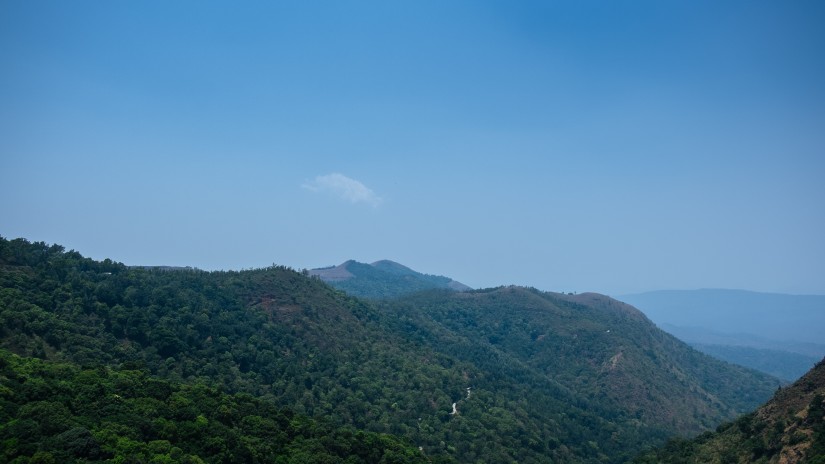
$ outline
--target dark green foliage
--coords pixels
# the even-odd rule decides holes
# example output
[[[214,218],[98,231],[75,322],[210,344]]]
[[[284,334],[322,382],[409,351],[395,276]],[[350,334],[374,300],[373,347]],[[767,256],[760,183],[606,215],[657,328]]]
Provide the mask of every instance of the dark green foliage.
[[[551,397],[581,405],[614,423],[632,424],[646,436],[654,432],[643,430],[646,425],[686,435],[698,433],[724,420],[753,409],[769,397],[779,383],[772,377],[717,361],[692,349],[656,328],[638,311],[617,301],[598,295],[569,296],[516,287],[462,293],[440,292],[420,293],[398,301],[384,303],[386,313],[395,315],[404,329],[433,348],[502,375],[504,382],[517,378],[519,384],[533,385]]]
[[[4,413],[0,433],[0,462],[106,462],[263,463],[419,463],[429,462],[421,452],[389,435],[361,431],[312,420],[246,394],[227,395],[203,384],[175,385],[151,377],[144,371],[99,368],[82,369],[70,364],[54,364],[30,358],[21,358],[0,349],[0,399]]]
[[[73,418],[119,407],[117,402],[83,410],[111,392],[95,378],[117,372],[110,382],[122,398],[143,398],[133,406],[144,412],[126,418],[144,435],[155,429],[167,431],[144,442],[166,454],[181,432],[164,421],[195,424],[200,414],[212,421],[193,396],[205,385],[233,395],[246,394],[304,416],[325,419],[331,427],[401,436],[434,460],[455,458],[462,462],[617,462],[676,433],[698,432],[761,402],[776,385],[772,380],[709,359],[654,328],[644,317],[612,300],[588,301],[516,287],[464,293],[433,291],[396,301],[367,303],[282,266],[234,273],[131,268],[109,261],[97,262],[55,246],[0,238],[0,347],[21,355],[83,366],[77,375],[62,363],[55,367],[74,377],[78,400],[72,405],[37,403],[54,396],[56,385],[41,379],[23,383],[20,394],[27,398],[25,416],[1,409],[14,420],[15,436],[26,436],[40,426],[71,446],[72,453],[93,453],[106,442],[91,425]],[[216,457],[239,445],[226,438],[214,437],[201,445]],[[242,428],[231,406],[219,408],[215,421]],[[45,448],[27,448],[28,457],[47,460],[56,456]],[[129,380],[130,371],[150,374],[140,384]],[[326,447],[310,440],[301,449]],[[161,408],[171,416],[153,417]],[[55,411],[47,418],[42,414],[45,408]],[[247,419],[266,429],[268,423]],[[115,432],[137,442],[137,436]],[[457,402],[458,415],[449,414]]]
[[[825,400],[822,399],[825,393],[821,391],[814,395],[809,407],[806,422],[810,427],[812,432],[811,442],[811,446],[806,455],[811,457],[811,463],[825,463]]]

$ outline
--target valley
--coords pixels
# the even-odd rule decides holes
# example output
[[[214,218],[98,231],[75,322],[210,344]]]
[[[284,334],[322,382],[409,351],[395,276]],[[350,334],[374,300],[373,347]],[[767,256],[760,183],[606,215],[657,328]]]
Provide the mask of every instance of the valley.
[[[756,369],[791,383],[803,375],[825,356],[825,297],[816,295],[791,295],[716,289],[686,291],[662,291],[620,296],[622,300],[638,306],[656,325],[701,351],[726,361]]]

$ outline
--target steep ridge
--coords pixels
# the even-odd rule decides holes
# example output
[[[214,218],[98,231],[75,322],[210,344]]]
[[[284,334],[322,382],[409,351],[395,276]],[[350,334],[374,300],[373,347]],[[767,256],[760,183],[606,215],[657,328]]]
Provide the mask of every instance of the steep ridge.
[[[456,460],[463,462],[622,462],[646,447],[662,443],[669,435],[702,430],[769,397],[762,385],[774,382],[745,370],[713,362],[655,329],[631,308],[600,296],[565,296],[516,287],[460,293],[437,289],[400,299],[369,303],[348,296],[315,279],[283,267],[238,272],[166,271],[132,268],[109,261],[97,262],[56,246],[0,238],[0,347],[17,354],[89,367],[142,370],[177,384],[202,383],[230,393],[250,393],[260,399],[333,424],[400,436],[434,462]],[[673,409],[672,397],[687,394],[687,409]],[[753,386],[741,403],[734,401],[743,385]]]
[[[736,421],[719,426],[716,432],[709,432],[691,441],[675,440],[663,448],[646,453],[636,459],[636,463],[657,463],[661,462],[693,464],[719,462],[778,463],[786,464],[803,463],[825,463],[825,364],[824,359],[790,387],[779,389],[771,400],[754,412],[741,417]]]

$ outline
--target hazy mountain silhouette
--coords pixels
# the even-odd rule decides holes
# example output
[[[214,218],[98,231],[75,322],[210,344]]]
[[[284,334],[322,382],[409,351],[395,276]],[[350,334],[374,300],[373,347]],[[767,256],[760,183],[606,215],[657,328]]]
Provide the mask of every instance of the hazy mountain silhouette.
[[[821,295],[795,295],[719,289],[703,289],[699,290],[665,290],[616,297],[639,308],[657,325],[669,324],[673,326],[701,328],[719,333],[755,335],[767,339],[788,342],[805,342],[819,344],[825,343],[825,296]]]
[[[469,287],[448,277],[424,274],[415,271],[398,263],[388,260],[383,260],[368,264],[362,263],[352,260],[348,260],[341,265],[309,270],[310,275],[317,276],[331,285],[352,295],[367,298],[388,298],[430,289],[449,289],[457,291],[467,291]]]
[[[792,382],[804,374],[825,354],[825,296],[772,294],[733,290],[706,289],[690,291],[661,291],[622,296],[621,299],[637,306],[661,328],[689,343],[697,349],[720,359],[759,370]]]

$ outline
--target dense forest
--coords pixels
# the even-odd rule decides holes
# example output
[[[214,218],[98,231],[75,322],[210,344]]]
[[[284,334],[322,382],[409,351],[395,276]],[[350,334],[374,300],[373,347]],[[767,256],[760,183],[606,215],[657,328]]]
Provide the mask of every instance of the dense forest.
[[[164,455],[209,461],[244,460],[251,453],[292,459],[287,449],[304,450],[303,445],[333,462],[348,453],[312,441],[331,434],[356,447],[381,440],[382,457],[352,453],[353,462],[406,462],[411,447],[431,462],[624,462],[646,447],[663,443],[669,436],[696,434],[757,406],[777,388],[776,379],[711,359],[657,329],[635,309],[601,296],[552,294],[514,286],[467,292],[433,290],[390,300],[360,300],[301,273],[279,266],[239,272],[207,272],[191,269],[132,268],[109,260],[94,261],[59,246],[0,238],[0,347],[15,355],[4,354],[3,456],[25,459],[63,459],[69,451],[53,447],[54,437],[79,427],[83,439],[93,438],[98,459],[111,459],[131,453],[113,446],[107,429],[135,442],[135,456]],[[91,377],[104,398],[148,398],[153,401],[126,403],[123,414],[87,416],[66,388]],[[51,435],[31,435],[19,424],[42,427],[43,415],[26,415],[34,402],[51,400],[26,396],[26,385],[46,384],[71,429],[51,428]],[[185,431],[201,414],[216,434],[238,439],[226,445],[229,454],[214,453],[184,434],[160,435],[155,426],[166,420]],[[234,445],[256,441],[264,434],[241,426],[253,410],[282,436],[267,450]],[[140,378],[170,394],[139,392],[124,396],[117,387],[122,378]],[[160,404],[170,404],[174,395],[188,399],[196,416],[167,416]],[[212,408],[218,400],[237,404],[237,414],[223,422]],[[141,423],[128,407],[143,407],[154,403],[160,412]],[[295,421],[310,423],[298,433],[290,428]],[[37,380],[15,385],[23,377]],[[38,374],[20,375],[26,368]]]
[[[48,362],[33,358],[22,358],[0,349],[0,461],[17,463],[125,462],[168,463],[321,463],[420,463],[431,462],[417,449],[390,435],[359,431],[346,427],[338,428],[277,407],[272,403],[241,393],[230,395],[205,384],[176,385],[151,376],[144,370],[113,369],[102,366],[81,368],[75,364]]]
[[[648,426],[685,435],[698,433],[718,423],[722,417],[732,418],[764,401],[779,384],[776,378],[715,360],[694,350],[652,325],[638,310],[615,300],[597,294],[565,295],[514,286],[466,293],[444,292],[421,293],[402,300],[386,302],[384,308],[405,318],[408,324],[432,328],[434,333],[428,336],[433,349],[451,353],[463,359],[509,366],[505,379],[522,376],[519,370],[536,377],[518,383],[535,383],[543,388],[557,388],[591,400],[586,408],[614,422],[625,421],[638,429]],[[559,398],[559,393],[547,391],[550,396]]]

